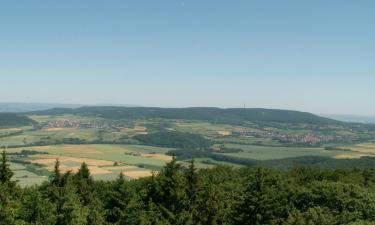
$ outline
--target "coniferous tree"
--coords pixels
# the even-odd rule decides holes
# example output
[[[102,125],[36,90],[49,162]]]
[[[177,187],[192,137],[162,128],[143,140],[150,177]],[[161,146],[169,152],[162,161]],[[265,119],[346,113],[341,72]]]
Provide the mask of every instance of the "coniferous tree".
[[[81,198],[84,204],[87,206],[94,197],[93,188],[93,181],[87,165],[84,161],[81,165],[80,169],[78,171],[74,176],[74,183],[77,189],[78,194]]]
[[[8,160],[7,158],[5,149],[4,149],[1,155],[0,170],[0,182],[4,184],[12,182],[11,181],[11,179],[13,175],[13,173],[10,168],[10,163],[9,165]]]
[[[130,185],[125,179],[122,173],[120,173],[119,177],[114,183],[106,198],[107,198],[106,208],[107,213],[106,217],[108,222],[119,224],[139,224],[136,222],[141,220],[142,208],[141,200],[134,190]]]
[[[159,197],[158,202],[163,208],[165,212],[169,211],[175,214],[182,211],[186,207],[187,198],[185,186],[186,182],[184,177],[181,171],[181,164],[178,163],[174,156],[173,159],[168,163],[166,165],[161,171],[159,176],[157,180],[157,193]]]
[[[198,205],[199,191],[200,190],[199,183],[199,176],[197,173],[197,167],[196,169],[194,160],[191,160],[189,167],[185,174],[186,182],[187,182],[186,189],[188,201],[187,206],[187,210],[189,214],[188,217],[190,225],[191,224],[197,224],[199,219]]]
[[[20,211],[22,219],[29,224],[52,225],[56,224],[56,209],[55,205],[42,196],[42,194],[36,189],[30,189],[25,192],[22,203],[22,207]]]
[[[4,225],[15,224],[18,210],[17,209],[17,203],[13,195],[11,195],[8,187],[3,184],[0,184],[0,225]]]
[[[252,176],[250,176],[247,182],[247,187],[243,201],[237,209],[239,214],[237,222],[242,225],[250,225],[273,224],[279,224],[282,219],[287,216],[287,201],[280,178],[273,174],[268,170],[259,168]]]
[[[55,186],[60,186],[61,180],[60,162],[59,160],[60,159],[56,159],[54,167],[54,170],[51,176],[50,175],[51,184]]]

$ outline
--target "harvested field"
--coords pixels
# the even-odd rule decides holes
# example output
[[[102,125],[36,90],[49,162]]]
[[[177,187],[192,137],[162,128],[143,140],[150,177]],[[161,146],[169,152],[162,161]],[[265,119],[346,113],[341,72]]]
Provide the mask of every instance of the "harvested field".
[[[223,136],[227,136],[231,135],[231,132],[229,131],[218,131],[217,133]]]
[[[62,151],[70,153],[78,153],[95,154],[101,154],[103,153],[97,150],[93,147],[89,145],[60,145],[62,146],[58,146]],[[33,148],[42,151],[46,151],[56,149],[56,146],[38,146]]]
[[[134,129],[135,131],[140,132],[146,132],[147,128],[142,126],[135,126]]]
[[[60,131],[65,129],[63,128],[48,128],[45,130],[50,131],[52,132],[53,131]]]
[[[148,158],[152,158],[161,160],[166,161],[170,161],[172,160],[172,156],[165,155],[161,154],[143,154],[141,155]]]
[[[139,167],[135,166],[110,166],[108,167],[101,167],[101,168],[112,171],[126,171],[135,170],[139,170]]]
[[[101,154],[103,153],[90,146],[86,145],[64,145],[63,148],[66,152],[76,153],[80,153],[97,154]]]
[[[141,170],[139,171],[125,171],[124,170],[123,175],[131,178],[136,179],[144,177],[148,177],[152,175],[152,172],[150,171]]]
[[[340,154],[335,156],[332,158],[341,159],[357,159],[362,157],[365,155],[357,154]]]
[[[89,170],[90,170],[90,174],[94,175],[103,174],[111,174],[112,172],[96,166],[88,166]],[[78,166],[73,166],[75,167],[61,165],[60,168],[60,169],[62,173],[67,173],[65,172],[71,171],[73,173],[79,172],[78,171],[80,167]],[[53,171],[54,170],[54,166],[51,166],[47,168],[49,171]]]
[[[71,157],[54,155],[34,155],[34,156],[30,158],[38,158],[30,160],[31,163],[34,163],[44,165],[54,164],[56,160],[58,158],[62,165],[63,164],[67,162],[73,162],[80,163],[80,164],[84,162],[88,165],[91,166],[112,166],[113,162],[111,161],[94,159],[86,158]]]
[[[350,147],[351,150],[352,151],[345,154],[339,154],[335,156],[334,157],[334,158],[339,159],[352,159],[359,158],[367,156],[371,157],[375,157],[375,144],[373,143],[363,143],[365,144],[360,144]]]
[[[0,131],[14,131],[12,132],[18,131],[22,131],[22,129],[18,128],[0,128]]]

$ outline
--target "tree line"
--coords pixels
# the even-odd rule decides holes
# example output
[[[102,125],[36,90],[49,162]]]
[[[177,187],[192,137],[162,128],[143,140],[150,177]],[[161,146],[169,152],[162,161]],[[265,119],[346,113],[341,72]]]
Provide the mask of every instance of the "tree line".
[[[127,224],[158,225],[178,224],[185,225],[217,225],[221,224],[248,225],[275,224],[286,225],[347,225],[374,224],[375,218],[375,169],[357,169],[335,170],[301,167],[290,170],[279,170],[260,168],[244,168],[238,169],[225,166],[219,166],[209,169],[197,169],[193,161],[187,166],[183,166],[174,159],[153,176],[136,180],[127,180],[121,173],[115,181],[94,181],[87,166],[84,162],[77,173],[61,173],[58,159],[48,182],[38,186],[22,188],[12,179],[13,175],[5,151],[1,155],[0,170],[0,225],[11,225],[87,225]]]

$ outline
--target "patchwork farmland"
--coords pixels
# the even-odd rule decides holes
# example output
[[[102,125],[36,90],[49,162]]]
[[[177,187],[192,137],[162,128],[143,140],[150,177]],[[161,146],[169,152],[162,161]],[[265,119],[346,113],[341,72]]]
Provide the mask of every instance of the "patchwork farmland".
[[[294,117],[285,116],[283,112],[268,110],[254,109],[244,114],[243,110],[233,109],[226,112],[220,109],[171,109],[104,107],[92,108],[88,107],[75,110],[67,109],[28,113],[19,126],[0,127],[0,146],[7,150],[16,174],[14,178],[22,185],[29,186],[47,180],[58,158],[61,172],[76,172],[84,161],[87,165],[94,179],[99,180],[114,180],[121,172],[127,179],[136,179],[158,173],[172,158],[173,154],[182,165],[187,165],[190,160],[194,159],[198,168],[210,168],[219,165],[226,165],[236,167],[266,165],[282,167],[290,167],[295,163],[305,164],[319,162],[329,159],[333,160],[358,159],[375,156],[375,129],[370,125],[340,123],[311,115],[295,112],[286,112],[295,114]],[[323,165],[337,165],[331,162]],[[207,115],[207,110],[212,112]],[[270,117],[264,118],[264,114]]]

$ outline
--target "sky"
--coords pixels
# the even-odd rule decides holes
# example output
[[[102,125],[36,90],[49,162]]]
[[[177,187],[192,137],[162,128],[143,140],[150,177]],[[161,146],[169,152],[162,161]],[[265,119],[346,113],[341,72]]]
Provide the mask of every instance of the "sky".
[[[375,115],[375,0],[318,0],[314,1],[288,0],[232,0],[85,0],[0,0],[0,102],[41,102],[91,104],[124,104],[167,107],[211,106],[220,107],[247,107],[289,109],[319,113]]]

